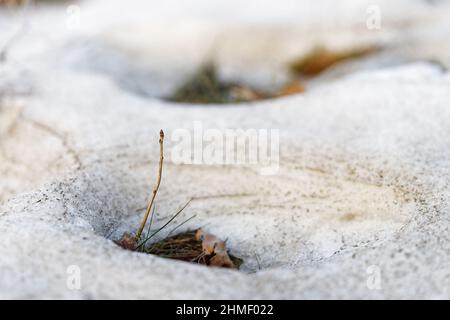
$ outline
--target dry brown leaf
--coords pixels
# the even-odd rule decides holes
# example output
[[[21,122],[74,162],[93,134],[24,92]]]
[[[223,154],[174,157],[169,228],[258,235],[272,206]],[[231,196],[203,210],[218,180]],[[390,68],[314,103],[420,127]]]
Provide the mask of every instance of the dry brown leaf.
[[[204,232],[201,228],[196,233],[196,239],[202,242],[202,249],[206,259],[208,265],[218,267],[237,268],[233,262],[228,254],[228,251],[226,245],[226,241],[222,241],[216,236],[212,234]]]
[[[128,233],[124,233],[123,236],[115,243],[117,244],[123,248],[129,250],[135,250],[137,247],[137,243],[136,238]]]
[[[217,242],[214,248],[214,255],[210,260],[209,262],[210,266],[236,268],[235,264],[233,263],[228,254],[225,241],[221,241]]]
[[[210,266],[219,267],[232,268],[236,268],[235,264],[232,261],[227,253],[223,253],[225,254],[217,254],[210,259],[209,264]]]
[[[295,73],[306,76],[314,76],[322,72],[332,66],[338,63],[351,59],[362,58],[379,50],[379,47],[372,47],[355,48],[341,51],[332,51],[323,47],[317,47],[305,56],[292,62],[290,65],[290,70]]]
[[[295,94],[304,92],[305,90],[304,86],[303,85],[300,81],[296,80],[295,80],[282,87],[277,93],[276,96],[278,97],[282,97]]]
[[[202,245],[203,253],[206,255],[212,255],[214,252],[215,247],[219,240],[216,236],[205,232],[201,229],[199,229],[196,233],[196,239],[202,241]]]

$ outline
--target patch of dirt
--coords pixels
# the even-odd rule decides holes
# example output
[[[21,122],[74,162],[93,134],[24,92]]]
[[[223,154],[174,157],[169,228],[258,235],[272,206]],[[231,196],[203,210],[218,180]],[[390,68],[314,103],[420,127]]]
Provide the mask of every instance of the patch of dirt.
[[[306,55],[299,58],[291,62],[289,66],[290,71],[294,74],[309,77],[313,77],[323,72],[329,68],[339,63],[345,62],[352,59],[362,58],[381,50],[377,47],[366,47],[349,49],[341,51],[333,51],[323,47],[319,46]]]
[[[176,102],[199,103],[205,104],[208,103],[232,103],[256,101],[273,98],[300,93],[304,91],[303,85],[298,81],[293,81],[272,92],[256,89],[240,83],[225,82],[220,79],[215,65],[211,63],[207,63],[199,68],[190,78],[175,91],[173,95],[167,98],[167,100]]]
[[[204,232],[201,228],[194,231],[190,230],[165,238],[159,241],[146,245],[147,240],[145,239],[139,244],[135,237],[125,233],[120,240],[116,241],[118,245],[127,250],[137,251],[158,256],[160,257],[179,260],[214,267],[219,267],[239,269],[244,260],[230,254],[226,246],[226,242],[211,234]]]
[[[316,76],[333,66],[353,59],[363,58],[380,50],[378,47],[371,46],[369,47],[353,48],[340,51],[333,51],[323,47],[317,47],[307,54],[291,62],[288,67],[292,75],[291,80],[280,87],[267,90],[260,90],[241,83],[227,82],[221,80],[218,74],[218,70],[214,63],[209,62],[199,67],[195,73],[189,78],[170,96],[165,99],[176,102],[199,103],[203,104],[210,103],[232,103],[256,101],[286,96],[303,92],[305,89],[303,84],[299,78],[308,78]]]
[[[233,268],[238,269],[242,263],[242,259],[236,257],[228,253],[224,241],[220,241],[217,237],[209,234],[203,235],[198,235],[203,232],[201,229],[194,231],[189,231],[172,236],[152,244],[148,248],[144,249],[146,253],[156,255],[162,257],[186,261],[200,264],[210,266]]]

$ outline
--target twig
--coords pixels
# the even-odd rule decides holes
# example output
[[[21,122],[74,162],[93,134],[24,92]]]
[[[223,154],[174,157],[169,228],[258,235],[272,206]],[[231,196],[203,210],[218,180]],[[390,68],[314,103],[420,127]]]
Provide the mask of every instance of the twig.
[[[154,215],[155,217],[156,203],[153,207],[150,217],[149,226],[147,231],[145,235],[145,238],[148,238],[150,234],[152,225],[153,223]],[[139,247],[139,245],[136,249],[136,250],[140,248],[141,249],[143,249],[143,247]],[[136,241],[136,245],[138,242],[139,241]],[[144,209],[146,209],[145,207]]]
[[[144,229],[149,215],[155,198],[160,185],[162,173],[163,163],[164,158],[163,149],[164,134],[163,130],[160,130],[160,137],[159,141],[160,147],[160,152],[159,169],[158,173],[157,182],[154,188],[152,193],[152,197],[149,203],[143,220],[136,234],[135,238],[137,242],[138,242],[142,233]]]
[[[149,234],[150,234],[152,225],[153,224],[153,220],[155,215],[156,207],[156,203],[153,207],[152,213],[150,218],[148,230],[146,236],[147,238]]]

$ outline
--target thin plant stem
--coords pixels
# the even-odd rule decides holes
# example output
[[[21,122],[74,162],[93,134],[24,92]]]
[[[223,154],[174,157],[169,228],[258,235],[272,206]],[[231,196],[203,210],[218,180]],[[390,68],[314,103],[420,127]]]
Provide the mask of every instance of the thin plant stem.
[[[152,196],[147,208],[146,212],[139,228],[137,232],[135,237],[136,241],[139,241],[141,235],[144,229],[149,215],[151,211],[152,206],[160,185],[162,173],[163,164],[164,156],[163,150],[164,134],[163,130],[160,130],[160,137],[159,141],[160,147],[160,154],[159,167],[157,181],[152,193]]]
[[[150,218],[148,230],[146,234],[146,237],[148,237],[151,231],[151,228],[153,223],[154,215],[155,217],[156,203],[153,207],[152,213]]]

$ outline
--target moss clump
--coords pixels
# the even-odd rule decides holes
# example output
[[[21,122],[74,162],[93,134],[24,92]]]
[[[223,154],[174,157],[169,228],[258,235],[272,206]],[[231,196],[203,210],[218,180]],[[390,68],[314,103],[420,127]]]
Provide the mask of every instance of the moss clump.
[[[211,63],[203,64],[183,85],[181,85],[168,100],[177,102],[200,103],[229,103],[250,101],[262,99],[267,95],[242,84],[223,82],[219,79],[215,65]]]

